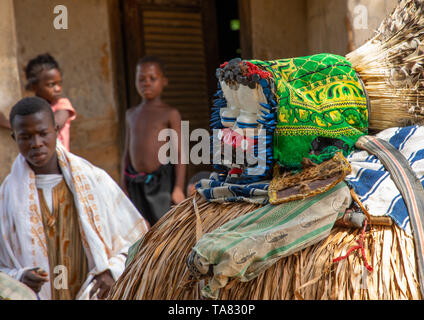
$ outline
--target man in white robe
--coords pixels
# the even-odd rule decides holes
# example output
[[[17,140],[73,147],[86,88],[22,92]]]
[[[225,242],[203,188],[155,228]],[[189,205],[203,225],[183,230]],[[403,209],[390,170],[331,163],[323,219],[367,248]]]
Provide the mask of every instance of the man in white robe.
[[[119,187],[105,171],[92,165],[87,161],[69,152],[56,141],[57,131],[50,105],[40,97],[23,98],[13,107],[9,117],[13,131],[12,136],[16,142],[20,152],[13,165],[10,173],[6,178],[0,188],[0,270],[13,278],[26,284],[37,293],[40,299],[50,299],[64,296],[56,294],[62,290],[68,290],[71,279],[67,279],[67,273],[79,276],[78,263],[87,267],[85,281],[81,281],[79,293],[71,299],[94,297],[101,299],[105,298],[112,285],[123,272],[128,248],[148,230],[146,222]],[[57,211],[55,207],[59,201],[51,191],[60,181],[72,198],[75,209],[73,231],[69,232],[71,240],[62,235],[68,230],[62,225],[60,230],[58,223],[67,213],[67,207]],[[83,258],[72,264],[75,259],[72,252],[81,252]],[[64,261],[64,265],[52,266],[48,261]],[[74,270],[65,270],[71,264]],[[55,246],[55,239],[62,242]],[[76,250],[67,250],[70,245]],[[59,254],[59,259],[51,260]]]

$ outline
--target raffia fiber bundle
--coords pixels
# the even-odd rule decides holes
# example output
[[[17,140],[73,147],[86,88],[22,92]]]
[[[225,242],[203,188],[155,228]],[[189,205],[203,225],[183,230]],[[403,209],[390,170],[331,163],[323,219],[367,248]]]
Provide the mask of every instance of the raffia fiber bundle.
[[[369,117],[370,121],[369,125],[370,129],[380,130],[405,124],[422,123],[424,115],[424,0],[402,0],[395,9],[392,14],[385,19],[377,30],[375,36],[363,45],[346,56],[360,76],[363,81],[370,100],[371,109]]]
[[[372,272],[367,271],[359,251],[351,254],[345,259],[333,264],[333,259],[346,254],[348,250],[356,245],[360,235],[359,229],[334,228],[328,238],[295,254],[281,259],[255,279],[244,283],[234,280],[229,283],[225,289],[221,291],[219,299],[246,299],[250,300],[287,299],[421,299],[417,275],[413,239],[405,234],[400,228],[394,226],[374,226],[366,233],[365,244],[367,260],[373,268]],[[256,209],[257,205],[242,203],[225,205],[209,203],[197,194],[194,203],[192,197],[168,212],[146,235],[141,248],[111,291],[109,298],[114,300],[151,299],[163,300],[170,299],[202,299],[200,292],[202,281],[194,281],[191,277],[185,263],[187,257],[202,232],[210,232],[232,219]]]

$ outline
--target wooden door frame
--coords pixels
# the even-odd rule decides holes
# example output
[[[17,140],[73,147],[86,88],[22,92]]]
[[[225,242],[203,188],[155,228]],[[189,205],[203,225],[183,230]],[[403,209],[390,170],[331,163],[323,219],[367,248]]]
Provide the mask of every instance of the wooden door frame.
[[[239,15],[240,23],[240,35],[241,55],[242,59],[253,59],[252,30],[251,6],[251,0],[238,0]]]
[[[217,82],[215,75],[215,70],[218,66],[219,60],[215,2],[220,0],[200,0],[200,6],[185,6],[181,5],[164,7],[160,5],[145,4],[142,0],[120,0],[122,33],[123,40],[123,44],[126,85],[126,110],[135,104],[137,94],[134,86],[135,72],[135,67],[139,58],[141,58],[145,53],[143,45],[144,41],[143,36],[143,31],[142,10],[150,9],[168,11],[172,9],[184,12],[196,12],[200,11],[202,15],[203,27],[203,36],[206,66],[208,99],[210,107],[212,105],[213,95],[216,90]]]
[[[174,10],[185,12],[200,12],[203,24],[202,29],[206,71],[207,99],[209,107],[209,119],[214,94],[217,89],[216,69],[219,65],[218,34],[217,29],[216,6],[215,1],[223,1],[221,0],[200,0],[200,6],[170,6],[166,8],[162,8],[158,5],[145,4],[142,0],[109,0],[112,1],[119,1],[121,43],[120,54],[117,55],[122,58],[122,73],[118,76],[122,79],[120,90],[124,91],[122,103],[120,109],[121,119],[122,135],[125,136],[125,114],[127,109],[136,105],[136,101],[139,100],[135,87],[135,67],[139,59],[145,54],[143,32],[142,10],[150,9],[167,11]],[[195,171],[204,170],[210,170],[209,165],[198,165]],[[187,185],[189,177],[190,169],[187,168],[185,183]]]

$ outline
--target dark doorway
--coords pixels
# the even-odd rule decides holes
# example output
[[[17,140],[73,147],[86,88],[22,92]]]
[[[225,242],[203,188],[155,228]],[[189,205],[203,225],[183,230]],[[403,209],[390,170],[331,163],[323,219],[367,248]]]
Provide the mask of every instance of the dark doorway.
[[[125,84],[127,104],[121,107],[125,110],[141,102],[135,88],[135,67],[138,59],[146,55],[155,55],[161,58],[165,63],[165,69],[170,83],[163,93],[163,100],[179,110],[183,120],[189,121],[190,131],[199,128],[209,129],[210,113],[214,94],[217,89],[217,80],[215,76],[215,70],[221,63],[240,56],[240,25],[238,0],[169,0],[163,1],[141,0],[120,0],[122,20],[125,68]],[[196,165],[190,164],[188,167],[186,181],[197,172],[203,170],[211,170],[211,165]],[[196,143],[192,142],[191,147]]]
[[[238,0],[233,0],[219,1],[215,1],[216,5],[217,26],[218,36],[219,59],[220,63],[230,60],[237,57],[241,57],[240,40],[240,23],[238,5]]]
[[[125,71],[127,104],[124,109],[140,104],[140,99],[135,88],[135,67],[139,59],[145,55],[156,55],[164,61],[169,84],[164,91],[162,97],[165,102],[179,110],[183,120],[188,121],[190,132],[197,128],[209,129],[210,113],[214,92],[218,89],[214,71],[219,64],[217,21],[215,1],[205,0],[172,0],[162,1],[140,0],[121,0],[121,4],[125,61]],[[189,164],[187,170],[186,182],[197,172],[203,170],[210,170],[210,165],[197,165]]]

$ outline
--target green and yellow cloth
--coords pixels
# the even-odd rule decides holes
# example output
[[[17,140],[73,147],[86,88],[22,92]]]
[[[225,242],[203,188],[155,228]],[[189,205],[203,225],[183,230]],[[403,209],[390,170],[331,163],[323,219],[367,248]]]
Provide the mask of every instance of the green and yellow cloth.
[[[275,92],[278,106],[277,117],[278,121],[274,134],[274,158],[283,166],[294,169],[300,168],[303,157],[309,158],[314,162],[319,163],[332,157],[338,150],[334,148],[328,150],[329,154],[324,158],[315,157],[310,155],[312,141],[318,137],[334,138],[342,140],[348,146],[343,152],[346,157],[358,138],[367,133],[368,123],[368,113],[366,93],[356,72],[349,61],[343,57],[336,55],[323,53],[310,56],[269,61],[251,60],[249,61],[272,74],[275,82]]]

